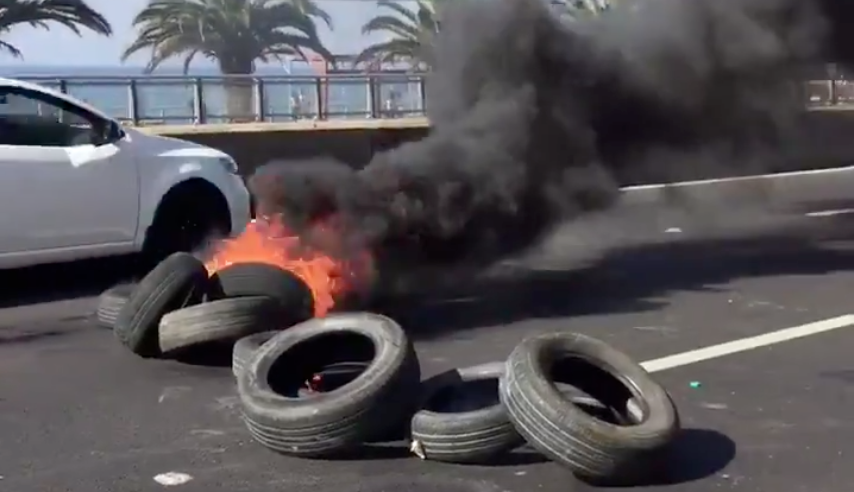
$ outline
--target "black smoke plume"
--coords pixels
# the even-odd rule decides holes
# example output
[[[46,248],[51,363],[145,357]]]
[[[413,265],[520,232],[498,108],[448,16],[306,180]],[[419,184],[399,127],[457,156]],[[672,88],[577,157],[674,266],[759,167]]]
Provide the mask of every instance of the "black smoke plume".
[[[327,158],[272,163],[258,170],[249,182],[262,214],[281,214],[289,226],[310,240],[312,223],[333,221],[343,237],[331,253],[338,255],[368,247],[385,259],[398,262],[433,261],[486,264],[534,245],[555,225],[582,212],[608,207],[619,195],[616,176],[644,176],[660,179],[690,177],[698,169],[711,167],[758,171],[779,157],[780,146],[796,128],[803,101],[794,77],[799,66],[851,54],[834,48],[854,46],[844,28],[854,2],[815,2],[800,0],[620,0],[612,11],[592,19],[563,21],[544,2],[533,0],[454,0],[441,11],[442,29],[434,48],[435,65],[428,83],[428,115],[433,126],[429,137],[374,156],[368,166],[358,171]]]

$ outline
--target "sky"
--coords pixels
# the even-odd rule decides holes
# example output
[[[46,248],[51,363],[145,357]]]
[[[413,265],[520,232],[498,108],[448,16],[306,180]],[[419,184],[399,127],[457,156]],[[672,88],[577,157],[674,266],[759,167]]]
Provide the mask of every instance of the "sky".
[[[89,5],[103,14],[113,26],[114,34],[110,39],[84,30],[81,38],[69,30],[57,25],[48,31],[34,28],[27,25],[16,26],[10,33],[4,35],[3,40],[13,44],[23,52],[24,60],[19,60],[5,53],[0,53],[0,65],[9,66],[34,65],[41,66],[76,66],[95,67],[119,65],[121,52],[133,41],[136,33],[132,26],[132,21],[137,12],[147,4],[148,0],[88,0]],[[383,39],[384,35],[365,36],[361,35],[361,26],[380,11],[373,0],[317,0],[333,18],[335,30],[331,32],[322,22],[318,24],[324,43],[335,54],[352,54],[372,43]],[[148,60],[149,53],[142,52],[128,60],[124,65],[135,66],[144,66]],[[202,66],[210,64],[199,60],[193,66]],[[180,65],[180,59],[164,65]]]

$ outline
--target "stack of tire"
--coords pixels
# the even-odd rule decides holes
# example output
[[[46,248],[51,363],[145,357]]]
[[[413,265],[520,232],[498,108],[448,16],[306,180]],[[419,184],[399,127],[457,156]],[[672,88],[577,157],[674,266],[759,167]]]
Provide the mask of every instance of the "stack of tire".
[[[634,484],[649,479],[665,461],[664,454],[680,428],[678,414],[669,394],[638,364],[624,354],[595,339],[574,333],[556,333],[534,336],[519,343],[506,361],[444,372],[422,382],[419,362],[412,344],[399,324],[384,316],[370,313],[342,313],[305,321],[284,331],[260,333],[241,339],[234,345],[233,364],[244,421],[252,437],[265,447],[287,455],[310,458],[357,457],[365,444],[408,437],[411,451],[423,459],[461,463],[488,463],[526,444],[549,459],[564,466],[588,482]],[[474,391],[477,385],[490,401],[465,406],[465,394]]]
[[[285,328],[311,317],[313,313],[312,295],[306,284],[290,272],[269,265],[257,263],[236,264],[219,271],[211,276],[201,261],[192,255],[185,253],[175,253],[164,260],[153,269],[136,285],[119,285],[101,295],[97,314],[99,323],[112,328],[119,341],[135,354],[148,358],[177,356],[194,348],[207,347],[213,344],[232,344],[241,338],[259,332]]]

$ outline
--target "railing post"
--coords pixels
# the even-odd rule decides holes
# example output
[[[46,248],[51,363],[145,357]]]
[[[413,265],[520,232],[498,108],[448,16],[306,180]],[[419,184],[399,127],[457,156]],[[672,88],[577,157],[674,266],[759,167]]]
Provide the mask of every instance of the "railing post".
[[[379,83],[376,76],[370,75],[368,78],[368,84],[370,107],[370,117],[375,119],[381,117],[380,105],[381,101],[380,102],[381,97],[379,93]]]
[[[265,101],[265,90],[263,79],[259,78],[253,78],[254,85],[253,90],[254,91],[255,113],[255,120],[259,122],[266,122]]]
[[[128,118],[133,126],[137,126],[139,123],[139,102],[137,80],[132,78],[129,82],[128,89]]]
[[[425,79],[423,75],[419,75],[418,82],[418,88],[420,107],[420,111],[422,115],[426,115],[426,90]]]
[[[327,115],[326,104],[324,100],[324,94],[323,87],[324,85],[322,76],[316,76],[314,85],[316,104],[316,119],[321,120],[325,120]]]
[[[68,93],[68,81],[65,79],[58,79],[59,92],[66,94]],[[65,111],[60,109],[58,116],[58,122],[65,122],[65,117],[64,119]]]
[[[838,104],[837,83],[839,72],[837,64],[833,63],[825,64],[825,71],[827,78],[829,102],[832,106]]]
[[[836,79],[832,79],[828,81],[829,101],[831,105],[838,105],[838,100],[837,81]]]
[[[204,100],[202,79],[198,77],[194,79],[193,93],[194,95],[193,100],[194,114],[193,116],[195,124],[204,124],[206,121],[205,107]]]

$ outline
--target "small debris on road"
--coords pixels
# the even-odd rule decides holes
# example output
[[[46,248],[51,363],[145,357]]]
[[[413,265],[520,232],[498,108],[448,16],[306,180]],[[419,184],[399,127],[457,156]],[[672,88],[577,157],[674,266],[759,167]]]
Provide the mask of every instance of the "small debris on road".
[[[416,440],[413,440],[410,445],[410,451],[421,459],[423,460],[426,459],[426,454],[420,441]]]
[[[194,478],[191,475],[183,473],[177,472],[166,472],[168,473],[159,474],[154,477],[154,480],[158,483],[165,486],[172,486],[186,484]]]

